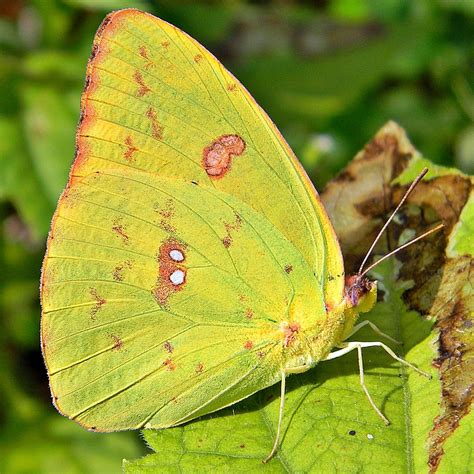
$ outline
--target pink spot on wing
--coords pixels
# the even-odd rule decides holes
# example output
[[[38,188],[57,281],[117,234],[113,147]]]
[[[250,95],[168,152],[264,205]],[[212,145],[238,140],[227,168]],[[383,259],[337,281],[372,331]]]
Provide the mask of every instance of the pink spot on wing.
[[[291,322],[289,325],[284,328],[284,336],[285,334],[284,345],[285,347],[289,347],[294,341],[296,338],[297,333],[298,333],[301,328],[299,323],[295,322]]]
[[[246,148],[246,145],[243,139],[239,135],[233,134],[228,135],[223,135],[219,137],[203,150],[203,155],[202,164],[209,177],[213,179],[220,179],[230,170],[233,157],[242,155]]]

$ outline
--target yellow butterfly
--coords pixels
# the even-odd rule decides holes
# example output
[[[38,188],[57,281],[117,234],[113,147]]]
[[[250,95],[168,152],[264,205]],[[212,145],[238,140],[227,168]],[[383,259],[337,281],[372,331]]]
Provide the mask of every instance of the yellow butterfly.
[[[281,401],[278,431],[270,458],[278,448],[287,375],[309,370],[318,363],[357,350],[359,361],[361,384],[376,412],[387,421],[370,397],[363,380],[362,348],[378,345],[399,361],[411,367],[382,342],[344,342],[365,324],[389,339],[370,322],[355,324],[359,313],[369,310],[376,301],[376,284],[366,279],[363,265],[358,275],[346,278],[338,240],[320,199],[301,166],[275,126],[242,85],[203,47],[177,28],[146,13],[128,9],[108,15],[95,38],[82,100],[75,161],[52,223],[42,275],[42,346],[55,406],[62,413],[91,430],[107,431],[175,426],[234,403],[281,380]]]

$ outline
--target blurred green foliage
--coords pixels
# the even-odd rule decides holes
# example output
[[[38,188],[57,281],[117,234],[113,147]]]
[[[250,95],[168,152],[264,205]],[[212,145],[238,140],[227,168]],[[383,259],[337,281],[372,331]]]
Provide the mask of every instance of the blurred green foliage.
[[[136,458],[146,450],[136,433],[101,435],[86,432],[57,414],[50,402],[46,376],[39,349],[39,314],[38,291],[41,261],[48,227],[57,199],[64,186],[74,152],[74,133],[79,114],[79,100],[94,33],[107,11],[130,6],[147,10],[184,29],[211,50],[240,79],[279,126],[320,189],[389,118],[402,124],[421,153],[438,163],[474,172],[474,2],[467,0],[373,0],[265,1],[191,2],[132,0],[1,0],[0,5],[0,157],[1,268],[0,373],[1,472],[119,472],[122,458]]]

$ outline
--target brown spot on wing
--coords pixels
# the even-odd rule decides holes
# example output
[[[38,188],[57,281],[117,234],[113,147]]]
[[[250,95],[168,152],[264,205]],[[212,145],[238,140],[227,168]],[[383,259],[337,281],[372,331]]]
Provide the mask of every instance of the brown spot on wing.
[[[149,60],[147,48],[143,45],[142,45],[137,49],[139,49],[139,53],[144,59]]]
[[[172,199],[167,199],[163,208],[156,204],[155,211],[160,215],[159,226],[166,232],[172,234],[176,233],[176,229],[171,222],[171,220],[174,216],[175,212],[174,203]]]
[[[151,124],[151,133],[154,139],[161,140],[163,139],[163,134],[164,126],[160,125],[157,119],[157,115],[155,110],[151,107],[149,107],[146,114],[147,118],[150,120]]]
[[[173,238],[169,238],[161,244],[158,254],[158,265],[159,265],[157,281],[155,288],[153,288],[152,293],[155,299],[161,307],[166,307],[170,296],[176,292],[180,291],[184,288],[186,281],[186,268],[184,265],[186,258],[186,246],[181,242]],[[183,283],[177,285],[172,283],[171,276],[176,270],[181,270],[184,274],[184,279]],[[184,256],[183,261],[177,262],[170,257],[170,251],[177,250]]]
[[[121,238],[124,244],[128,244],[129,238],[128,234],[126,233],[126,229],[124,225],[122,223],[120,218],[118,218],[113,221],[112,230],[115,234]]]
[[[169,47],[170,43],[168,40],[165,40],[161,42],[162,47],[166,49]]]
[[[203,156],[202,163],[205,170],[209,177],[213,179],[220,179],[230,170],[233,157],[242,155],[246,148],[245,141],[239,135],[233,134],[223,135],[219,137],[203,150]]]
[[[106,300],[98,294],[97,289],[96,289],[92,287],[90,289],[90,295],[92,296],[96,303],[95,304],[92,308],[90,312],[91,319],[95,319],[98,312],[106,302]]]
[[[139,87],[137,93],[138,97],[142,97],[146,94],[150,92],[151,92],[151,90],[145,83],[142,75],[138,70],[134,72],[134,77],[133,75],[135,81],[138,85]]]
[[[194,57],[194,62],[199,63],[202,59],[203,58],[201,54],[196,54]]]
[[[168,219],[172,218],[175,214],[174,203],[172,199],[167,199],[163,208],[156,206],[158,207],[157,211],[163,218]]]
[[[176,364],[169,358],[163,362],[163,366],[164,366],[170,371],[174,371],[176,368]]]
[[[151,61],[149,57],[147,48],[143,45],[142,45],[138,47],[139,54],[145,61],[145,68],[147,69],[152,66],[153,66],[153,62]]]
[[[227,91],[232,92],[234,92],[235,91],[237,86],[236,85],[235,83],[228,83],[226,87]]]
[[[195,371],[197,374],[201,374],[203,372],[204,368],[204,366],[202,362],[199,362],[196,367]]]
[[[293,266],[291,265],[286,265],[284,268],[285,272],[288,274],[292,272],[293,270]]]
[[[254,313],[252,309],[251,308],[247,308],[245,314],[246,318],[250,320],[251,319],[253,319],[254,315]]]
[[[235,218],[234,222],[230,223],[224,223],[225,228],[226,230],[226,234],[222,240],[223,244],[226,248],[230,247],[233,241],[233,235],[234,231],[238,231],[241,227],[242,223],[242,219],[240,215],[234,212]]]
[[[171,224],[164,219],[162,219],[159,223],[160,227],[166,232],[170,234],[175,234],[176,232],[176,228]]]
[[[116,335],[111,334],[109,335],[112,340],[114,345],[113,346],[111,350],[115,350],[117,351],[121,350],[123,346],[123,342],[121,338],[120,337]]]
[[[119,282],[123,281],[124,277],[123,272],[125,269],[131,269],[132,267],[132,262],[129,260],[127,260],[122,263],[120,263],[114,268],[113,275],[113,279],[118,282]]]
[[[124,144],[125,142],[126,149],[123,155],[126,161],[130,162],[134,161],[133,155],[138,149],[133,144],[133,142],[131,136],[126,136]]]
[[[174,348],[170,342],[168,341],[166,341],[163,346],[165,350],[169,353],[172,353],[174,349]]]

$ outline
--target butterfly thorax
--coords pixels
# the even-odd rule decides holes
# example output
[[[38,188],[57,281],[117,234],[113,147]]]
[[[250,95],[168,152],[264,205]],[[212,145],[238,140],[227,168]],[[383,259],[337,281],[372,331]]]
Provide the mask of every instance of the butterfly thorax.
[[[294,321],[281,323],[280,327],[285,364],[285,368],[307,367],[308,369],[314,366],[321,360],[325,358],[334,347],[338,346],[349,336],[360,313],[368,312],[374,305],[376,301],[377,287],[376,283],[365,279],[361,279],[356,276],[347,277],[343,299],[335,308],[328,308],[324,319],[318,319],[315,324],[305,324],[306,320],[295,315]]]

